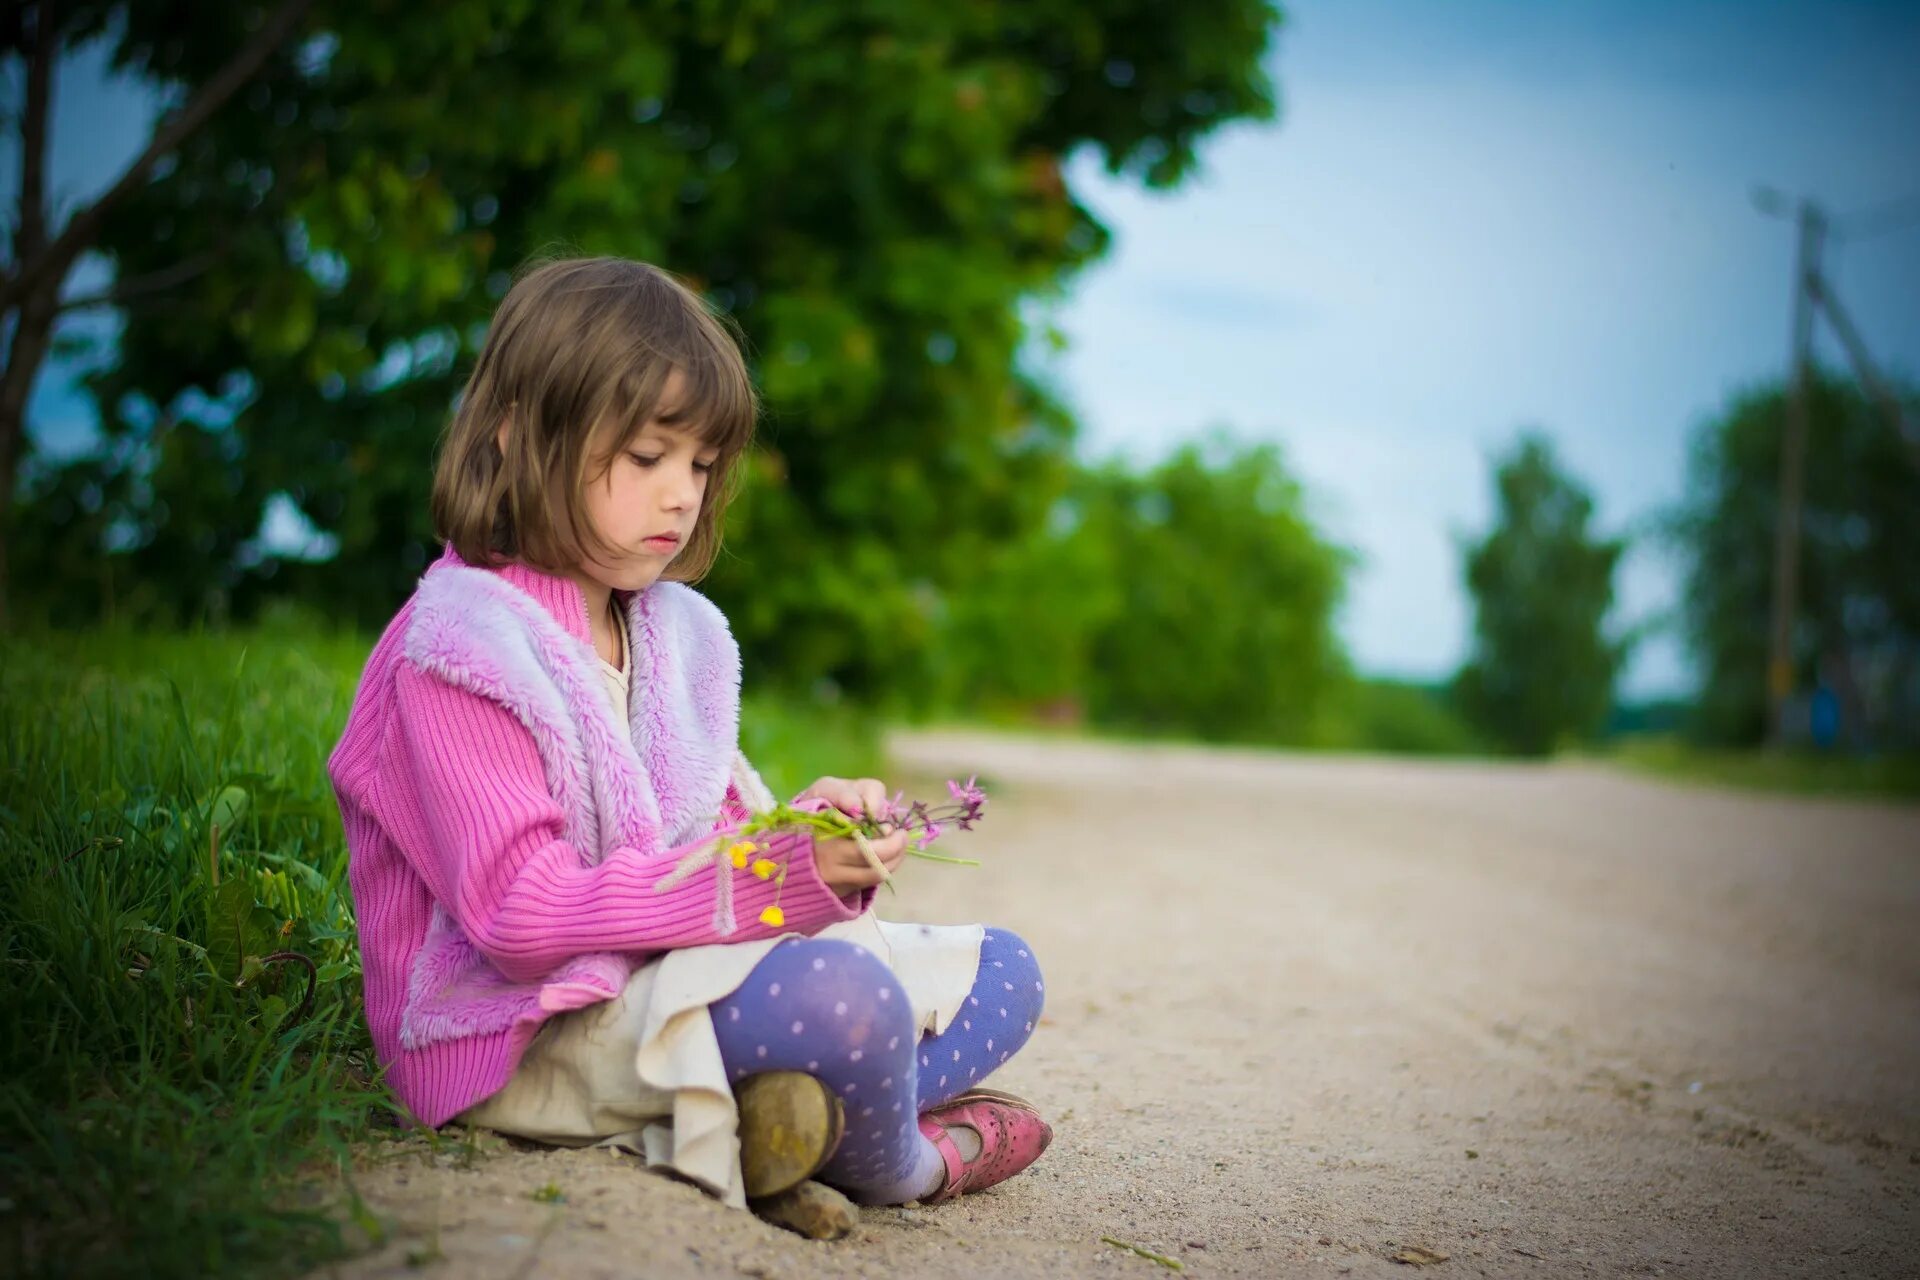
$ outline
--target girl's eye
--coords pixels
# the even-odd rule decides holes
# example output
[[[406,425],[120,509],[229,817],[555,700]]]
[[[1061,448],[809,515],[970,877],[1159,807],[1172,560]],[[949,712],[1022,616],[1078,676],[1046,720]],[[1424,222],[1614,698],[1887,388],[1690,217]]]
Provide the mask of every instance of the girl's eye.
[[[630,452],[628,456],[639,466],[650,469],[661,460],[659,456],[648,456],[638,453]],[[717,464],[712,462],[701,462],[697,461],[693,464],[696,471],[704,475],[710,473]]]

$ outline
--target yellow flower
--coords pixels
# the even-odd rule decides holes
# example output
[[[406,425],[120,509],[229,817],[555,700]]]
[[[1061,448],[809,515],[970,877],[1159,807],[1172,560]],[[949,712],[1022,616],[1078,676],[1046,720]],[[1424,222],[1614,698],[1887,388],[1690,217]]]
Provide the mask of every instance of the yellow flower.
[[[755,851],[755,846],[750,842],[738,842],[729,847],[727,851],[732,863],[735,868],[743,869],[747,867],[749,855]]]
[[[762,923],[771,927],[780,927],[784,925],[784,915],[779,905],[772,905],[764,909],[759,915],[759,919]]]
[[[754,875],[763,880],[769,879],[778,869],[777,864],[770,860],[763,859],[753,861],[751,869]]]

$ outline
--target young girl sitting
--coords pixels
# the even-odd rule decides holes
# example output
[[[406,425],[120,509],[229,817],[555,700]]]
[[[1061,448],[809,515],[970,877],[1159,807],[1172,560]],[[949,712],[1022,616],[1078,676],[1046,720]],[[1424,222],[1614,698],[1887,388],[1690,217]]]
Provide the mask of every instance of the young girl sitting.
[[[670,875],[685,855],[775,802],[738,747],[740,662],[726,619],[692,588],[719,550],[729,476],[750,441],[758,404],[736,342],[693,293],[653,266],[608,258],[551,262],[526,273],[504,298],[447,432],[433,480],[432,517],[448,546],[374,647],[329,770],[343,814],[364,963],[366,1016],[390,1086],[424,1124],[455,1119],[561,1145],[615,1140],[738,1205],[818,1177],[863,1203],[935,1202],[995,1184],[1031,1165],[1052,1135],[1031,1105],[978,1084],[1026,1043],[1040,1015],[1044,988],[1028,946],[1005,929],[883,924],[869,910],[875,885],[905,858],[906,831],[871,840],[871,859],[850,840],[781,835],[758,855],[785,865],[784,885],[722,857],[690,877]],[[868,817],[885,812],[882,783],[823,777],[794,802]]]

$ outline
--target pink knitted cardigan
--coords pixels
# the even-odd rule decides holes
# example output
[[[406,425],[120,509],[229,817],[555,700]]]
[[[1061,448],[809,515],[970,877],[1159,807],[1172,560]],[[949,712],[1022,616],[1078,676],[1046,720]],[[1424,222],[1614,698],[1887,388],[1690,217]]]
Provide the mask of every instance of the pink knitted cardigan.
[[[450,549],[429,571],[373,649],[329,771],[342,812],[364,972],[366,1015],[389,1085],[422,1122],[437,1126],[504,1086],[545,1018],[612,997],[641,962],[671,948],[812,932],[861,913],[870,893],[842,899],[821,882],[801,835],[775,840],[789,867],[780,929],[757,921],[777,887],[718,862],[714,868],[656,892],[683,852],[745,811],[730,779],[737,749],[740,674],[738,648],[717,608],[684,584],[661,582],[626,599],[632,640],[630,722],[621,726],[597,681],[584,594],[574,582],[518,565],[489,570],[466,565]],[[722,933],[717,885],[730,876],[736,929]]]

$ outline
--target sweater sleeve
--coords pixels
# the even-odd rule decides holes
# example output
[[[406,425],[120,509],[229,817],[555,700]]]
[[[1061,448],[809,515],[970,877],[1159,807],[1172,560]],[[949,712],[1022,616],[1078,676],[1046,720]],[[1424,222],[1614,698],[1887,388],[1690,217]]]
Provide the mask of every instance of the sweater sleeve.
[[[744,802],[734,784],[729,784],[721,809],[711,829],[714,834],[737,828],[752,819],[754,815]],[[870,908],[878,892],[878,886],[871,886],[841,894],[841,900],[856,917]]]
[[[770,856],[788,866],[785,887],[727,867],[734,880],[735,933],[721,936],[713,928],[715,872],[705,869],[668,891],[654,890],[693,843],[650,857],[627,847],[613,849],[591,867],[564,837],[564,816],[548,785],[531,732],[504,707],[403,665],[396,675],[396,712],[388,767],[380,771],[394,843],[477,948],[511,981],[535,981],[574,956],[601,951],[655,952],[716,942],[757,940],[792,932],[808,933],[857,915],[862,901],[845,902],[820,880],[805,834],[775,837]],[[787,920],[782,928],[763,925],[757,916],[777,899]]]

